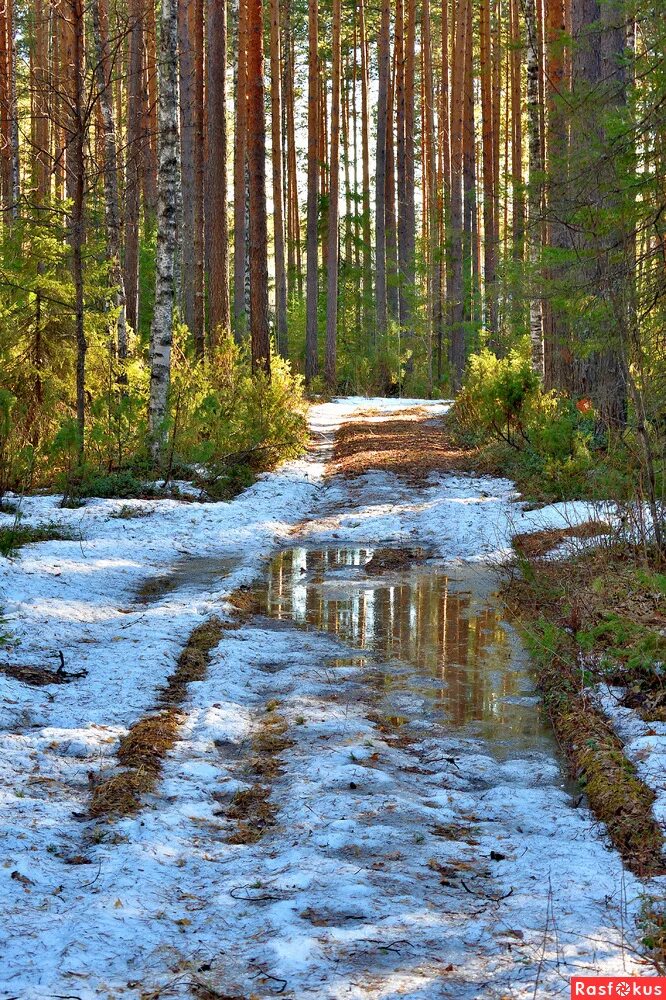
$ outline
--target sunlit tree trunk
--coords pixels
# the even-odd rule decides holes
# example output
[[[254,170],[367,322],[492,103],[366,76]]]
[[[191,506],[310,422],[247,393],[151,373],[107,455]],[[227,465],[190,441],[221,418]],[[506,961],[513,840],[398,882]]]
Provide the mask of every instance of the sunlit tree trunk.
[[[243,340],[247,327],[247,321],[245,305],[245,268],[247,249],[246,208],[247,111],[247,0],[239,0],[237,34],[236,105],[234,144],[234,297],[233,312],[235,337],[238,343]]]
[[[375,199],[375,247],[376,313],[377,335],[381,340],[386,334],[388,316],[387,311],[388,307],[386,277],[386,191],[387,127],[389,79],[390,73],[390,0],[382,0],[381,20],[377,51],[379,79],[378,84],[376,165],[375,182],[376,186]]]
[[[452,7],[455,11],[453,57],[451,85],[451,199],[450,222],[450,279],[448,287],[449,322],[450,326],[449,355],[452,385],[454,389],[459,387],[465,364],[465,341],[463,291],[463,193],[462,186],[463,176],[464,66],[468,0],[454,0]]]
[[[200,358],[204,352],[204,215],[203,211],[204,143],[203,120],[203,0],[181,0],[179,7],[180,79],[181,146],[181,164],[183,220],[182,263],[184,319],[193,337],[196,353]]]
[[[341,30],[341,0],[333,0],[332,49],[331,147],[330,168],[329,230],[327,286],[327,308],[325,374],[327,384],[330,389],[334,389],[337,381],[336,368],[338,297],[339,199],[339,144],[340,122],[341,46],[340,40]]]
[[[150,352],[150,368],[149,431],[153,461],[159,460],[166,438],[166,423],[171,367],[171,354],[173,334],[173,312],[175,299],[174,266],[176,250],[176,214],[179,167],[178,160],[178,124],[177,0],[161,0],[159,34],[158,117],[159,143],[158,192],[155,302],[151,331]]]
[[[227,142],[226,95],[227,0],[208,0],[207,11],[208,50],[207,101],[207,166],[206,189],[206,227],[208,262],[209,341],[213,347],[220,336],[229,332],[231,327],[229,285],[229,237],[227,195]]]
[[[247,25],[248,42],[247,47],[247,96],[249,196],[250,316],[251,346],[253,371],[262,371],[270,377],[270,343],[268,317],[268,284],[266,182],[266,153],[264,93],[263,14],[262,0],[248,0]]]
[[[361,56],[361,117],[362,161],[362,223],[363,245],[363,304],[364,326],[366,330],[371,326],[373,313],[372,302],[371,229],[370,202],[369,133],[369,89],[368,44],[365,9],[365,0],[359,0],[359,37]]]
[[[530,274],[529,319],[532,365],[542,379],[544,375],[544,341],[541,292],[537,273],[541,254],[543,170],[539,104],[539,87],[540,59],[536,4],[535,0],[526,0],[525,15],[527,50],[527,117],[529,172],[527,250]]]
[[[287,357],[287,286],[285,262],[285,246],[282,145],[281,138],[282,113],[281,73],[280,0],[271,0],[271,33],[270,37],[271,85],[271,128],[272,144],[271,148],[272,170],[274,245],[275,263],[276,337],[278,350],[283,356]]]
[[[493,82],[492,73],[490,0],[480,0],[480,74],[481,96],[483,186],[484,258],[485,322],[493,339],[497,331],[497,310],[495,281],[497,262],[497,233],[495,213],[495,181],[494,156],[495,124],[493,118]]]
[[[318,298],[318,217],[319,173],[318,153],[319,149],[319,100],[318,49],[318,7],[317,0],[309,0],[308,37],[309,41],[308,74],[308,155],[307,168],[308,180],[307,203],[307,264],[306,287],[306,340],[305,375],[308,382],[317,375],[318,368],[318,332],[317,328]]]

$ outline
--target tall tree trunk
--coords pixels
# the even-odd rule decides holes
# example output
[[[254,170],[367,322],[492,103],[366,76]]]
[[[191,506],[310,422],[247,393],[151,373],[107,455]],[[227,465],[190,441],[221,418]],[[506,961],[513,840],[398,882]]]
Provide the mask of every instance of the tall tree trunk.
[[[83,459],[85,440],[85,382],[87,346],[84,323],[83,250],[85,238],[84,220],[86,117],[84,86],[84,17],[82,0],[68,0],[66,9],[71,35],[71,67],[69,120],[68,125],[68,166],[72,196],[72,206],[70,218],[70,240],[72,252],[72,271],[75,299],[75,323],[77,352],[76,369],[76,408],[79,443],[79,461]]]
[[[435,127],[435,100],[433,74],[432,38],[429,0],[422,0],[422,46],[423,58],[424,122],[423,127],[425,142],[424,175],[426,179],[424,190],[427,195],[425,201],[427,205],[428,265],[428,278],[427,282],[429,311],[428,322],[428,331],[427,372],[429,393],[432,394],[433,372],[433,339],[439,336],[438,324],[441,316],[439,269],[439,263],[437,259],[438,239],[438,210],[436,156],[434,131]]]
[[[128,347],[125,294],[121,256],[121,226],[118,185],[117,140],[112,106],[110,69],[111,63],[108,36],[108,11],[100,0],[91,0],[92,20],[95,45],[96,73],[104,140],[104,184],[107,242],[110,261],[110,277],[115,290],[115,307],[117,312],[115,346],[119,358],[123,360],[127,357]]]
[[[386,190],[387,128],[389,79],[391,66],[390,59],[390,0],[382,0],[382,10],[377,52],[379,80],[378,87],[376,167],[375,182],[376,186],[375,201],[375,250],[376,312],[377,334],[380,340],[385,336],[388,323],[388,310],[386,264]]]
[[[42,204],[47,200],[50,190],[50,168],[51,164],[50,151],[49,90],[49,26],[48,9],[41,0],[35,0],[35,35],[32,65],[32,81],[33,111],[35,123],[34,134],[34,181],[37,203]],[[11,90],[11,81],[7,79],[7,84]]]
[[[519,16],[519,0],[510,0],[511,28],[511,102],[512,139],[511,150],[512,206],[512,234],[514,259],[518,261],[523,259],[525,215],[523,184],[523,138],[522,115],[522,35]]]
[[[497,260],[497,231],[495,213],[495,177],[494,162],[495,156],[494,145],[495,133],[493,93],[490,4],[493,0],[481,0],[480,11],[480,66],[482,133],[484,259],[485,321],[493,343],[496,339],[497,329],[497,296],[495,283]]]
[[[290,0],[284,3],[285,16],[284,47],[284,96],[286,108],[287,199],[289,227],[288,240],[288,281],[290,298],[302,294],[301,251],[301,236],[298,197],[298,179],[296,155],[294,97],[293,72],[293,42],[291,36],[291,15]]]
[[[245,268],[247,248],[246,210],[247,110],[247,0],[239,0],[238,22],[237,29],[236,113],[234,143],[234,304],[233,308],[234,326],[234,334],[237,342],[242,342],[247,328],[247,319],[245,305]]]
[[[575,277],[586,292],[587,304],[599,314],[582,323],[573,366],[575,395],[591,397],[603,427],[624,427],[627,415],[627,322],[624,315],[626,304],[618,312],[617,301],[633,302],[633,237],[624,233],[620,218],[613,215],[613,208],[619,207],[618,182],[606,152],[609,144],[606,117],[626,105],[625,32],[625,8],[621,0],[574,0],[572,7],[574,98],[583,117],[571,137],[572,180],[579,188],[574,193],[577,204],[585,207],[584,220],[577,230],[576,247],[580,258]],[[600,321],[609,324],[602,330],[598,329]],[[612,119],[610,128],[618,127]]]
[[[394,128],[394,98],[396,86],[396,60],[394,52],[392,79],[390,84],[387,109],[386,160],[385,195],[386,235],[387,302],[389,315],[392,320],[399,320],[398,271],[398,260],[396,214],[396,205],[395,201],[396,191]]]
[[[203,0],[182,0],[179,9],[181,137],[181,160],[183,219],[183,301],[185,322],[193,336],[196,353],[200,358],[204,352],[204,235],[203,190],[204,165],[203,100]]]
[[[396,73],[396,142],[397,164],[397,229],[399,284],[399,317],[401,329],[406,329],[411,319],[410,303],[413,291],[410,286],[409,248],[410,250],[407,180],[406,95],[405,50],[405,21],[404,0],[396,0],[395,29]]]
[[[127,89],[127,148],[125,202],[125,270],[124,279],[126,298],[127,321],[134,331],[138,330],[139,312],[139,235],[143,137],[142,102],[143,14],[141,0],[131,0],[128,8],[129,22],[129,59]]]
[[[309,40],[308,79],[308,150],[307,171],[308,179],[307,202],[307,251],[305,377],[308,383],[316,376],[318,369],[318,332],[317,328],[318,298],[318,182],[319,166],[318,162],[319,140],[318,35],[318,0],[309,0],[308,36]]]
[[[442,164],[441,197],[442,204],[441,217],[441,246],[440,279],[443,302],[448,299],[448,250],[447,243],[450,225],[451,163],[449,93],[450,76],[449,69],[450,36],[449,27],[449,0],[442,0],[441,19],[441,87],[440,110],[440,143]],[[444,307],[442,303],[442,312],[437,347],[437,368],[438,380],[443,376]]]
[[[283,188],[283,168],[281,134],[282,116],[280,18],[280,0],[271,0],[271,111],[273,211],[275,266],[276,334],[278,351],[286,358],[288,352],[287,337],[287,287],[285,263],[285,232],[283,210],[284,203]]]
[[[166,422],[170,381],[173,331],[173,314],[175,298],[174,268],[176,249],[176,213],[179,166],[178,161],[178,126],[177,121],[178,93],[177,22],[177,0],[161,0],[159,42],[158,110],[159,152],[155,303],[151,331],[150,354],[150,368],[149,433],[153,460],[158,462],[166,439]]]
[[[363,306],[364,326],[366,330],[372,323],[373,312],[372,303],[371,227],[370,206],[369,141],[369,118],[368,91],[369,87],[368,46],[365,12],[365,0],[359,0],[359,37],[361,53],[361,127],[362,149],[362,186],[363,279]]]
[[[413,338],[413,317],[416,294],[415,269],[415,244],[416,228],[415,205],[415,74],[416,39],[416,0],[406,0],[404,70],[404,96],[405,154],[405,202],[404,206],[405,218],[405,246],[404,255],[406,270],[406,279],[409,292],[408,321],[403,324],[406,334]],[[405,368],[410,372],[413,366],[413,347]]]
[[[157,44],[154,0],[147,0],[144,22],[145,26],[144,91],[145,108],[144,141],[143,145],[144,155],[144,214],[149,227],[153,227],[157,205],[157,150],[158,132],[157,115],[157,65],[156,50]]]
[[[569,236],[564,220],[567,212],[568,188],[568,157],[564,103],[564,45],[566,26],[564,0],[545,0],[545,48],[546,52],[544,92],[546,107],[545,133],[547,177],[546,188],[548,225],[546,237],[549,245],[559,251],[566,250],[570,245]],[[563,312],[552,302],[545,316],[545,380],[547,387],[570,391],[573,387],[572,380],[570,332]],[[562,276],[561,268],[554,267],[548,276],[557,282]]]
[[[329,233],[327,287],[327,314],[325,368],[326,383],[331,390],[335,388],[337,380],[336,366],[338,292],[339,240],[339,148],[340,114],[341,52],[341,0],[333,0],[332,51],[331,151],[330,164]]]
[[[480,259],[478,240],[479,232],[476,195],[476,143],[474,109],[473,44],[473,32],[472,1],[468,0],[466,8],[467,16],[465,37],[463,149],[464,261],[465,288],[466,292],[464,314],[466,320],[475,322],[479,319],[480,275],[479,267]],[[495,207],[495,218],[497,218],[497,207]]]
[[[207,12],[208,48],[207,109],[207,138],[206,225],[208,265],[209,329],[210,346],[215,346],[220,333],[227,334],[231,328],[229,284],[229,236],[227,194],[227,146],[226,91],[227,0],[208,0]]]
[[[270,377],[270,342],[268,316],[267,210],[266,205],[266,149],[264,103],[263,9],[261,0],[248,0],[247,23],[247,92],[249,195],[250,316],[252,364],[253,371],[262,371]]]
[[[542,146],[539,107],[539,91],[540,59],[536,4],[535,0],[525,0],[525,21],[527,41],[527,118],[529,169],[527,246],[530,277],[529,319],[532,365],[542,379],[544,375],[544,342],[542,304],[538,276],[538,268],[541,254],[543,177]]]
[[[453,59],[451,86],[451,158],[450,265],[448,287],[449,318],[450,326],[449,355],[452,388],[456,389],[460,386],[466,358],[463,292],[463,195],[462,187],[463,159],[464,83],[465,45],[468,0],[454,0],[451,8],[455,9]]]

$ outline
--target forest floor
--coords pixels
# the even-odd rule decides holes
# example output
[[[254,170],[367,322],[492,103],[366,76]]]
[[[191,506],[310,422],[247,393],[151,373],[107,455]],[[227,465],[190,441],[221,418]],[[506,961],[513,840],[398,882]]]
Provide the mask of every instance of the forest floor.
[[[572,974],[653,974],[639,954],[645,896],[664,892],[663,878],[644,882],[629,872],[571,783],[535,692],[528,657],[497,603],[497,567],[509,557],[513,535],[568,529],[599,515],[582,501],[528,511],[509,480],[475,476],[468,456],[448,449],[438,420],[447,405],[414,401],[346,399],[311,408],[313,443],[308,456],[265,476],[231,503],[98,500],[78,510],[60,509],[57,496],[23,498],[24,524],[55,526],[74,537],[30,545],[0,564],[0,596],[10,643],[0,653],[0,735],[2,759],[0,997],[19,1000],[189,997],[209,1000],[281,997],[479,1000],[568,996]]]

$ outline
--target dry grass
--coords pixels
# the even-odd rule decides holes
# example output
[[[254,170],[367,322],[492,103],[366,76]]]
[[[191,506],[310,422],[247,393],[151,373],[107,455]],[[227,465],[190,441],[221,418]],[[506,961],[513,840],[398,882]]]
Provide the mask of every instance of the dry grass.
[[[569,538],[587,539],[611,534],[611,528],[607,523],[596,520],[589,520],[580,524],[558,529],[544,529],[540,531],[516,534],[511,541],[515,549],[523,556],[527,558],[538,558],[552,551]]]
[[[458,448],[448,438],[441,420],[433,417],[425,409],[414,409],[397,419],[368,423],[363,417],[346,423],[337,431],[331,472],[349,477],[358,476],[370,470],[379,470],[393,473],[410,482],[420,485],[427,481],[430,472],[460,470],[469,470],[475,451]]]

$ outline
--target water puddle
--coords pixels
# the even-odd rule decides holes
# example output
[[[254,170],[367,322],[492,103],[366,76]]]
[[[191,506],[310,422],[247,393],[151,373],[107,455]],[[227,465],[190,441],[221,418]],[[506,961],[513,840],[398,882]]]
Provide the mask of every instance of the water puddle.
[[[183,556],[165,573],[150,577],[142,584],[137,593],[137,600],[144,604],[155,603],[165,596],[180,590],[198,591],[205,592],[215,588],[239,566],[242,560],[240,556]]]
[[[481,565],[450,565],[428,562],[369,576],[363,568],[373,556],[373,548],[344,547],[316,549],[300,547],[279,552],[272,560],[266,579],[255,592],[262,613],[277,621],[290,622],[303,629],[323,631],[336,637],[349,649],[328,661],[330,668],[363,669],[383,698],[383,712],[454,729],[461,736],[485,740],[492,752],[501,757],[529,749],[554,749],[554,738],[537,699],[527,654],[512,628],[503,620],[496,596],[497,579],[492,569]]]

